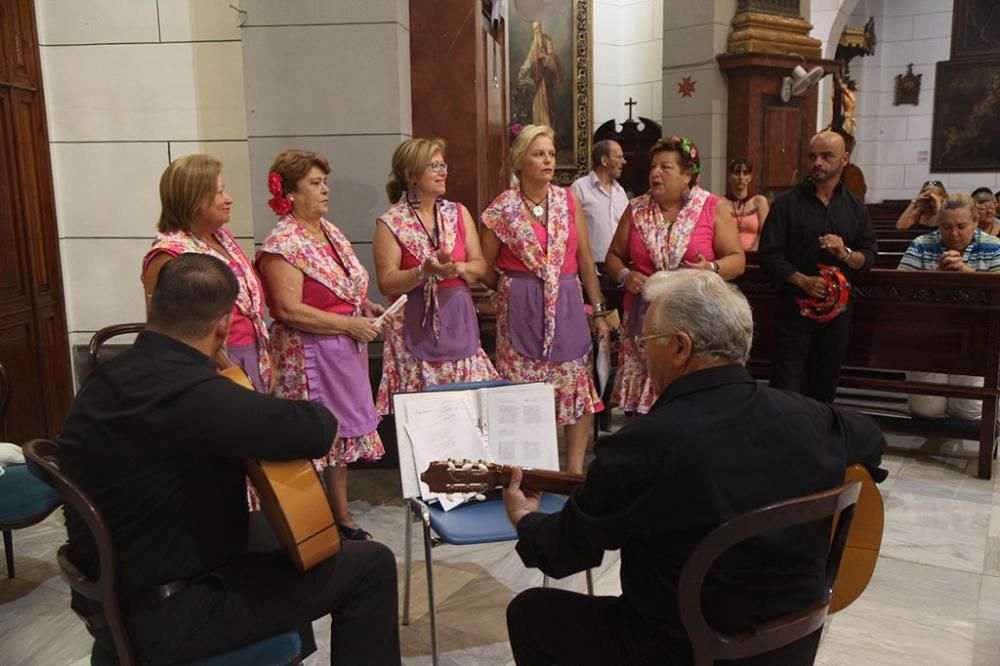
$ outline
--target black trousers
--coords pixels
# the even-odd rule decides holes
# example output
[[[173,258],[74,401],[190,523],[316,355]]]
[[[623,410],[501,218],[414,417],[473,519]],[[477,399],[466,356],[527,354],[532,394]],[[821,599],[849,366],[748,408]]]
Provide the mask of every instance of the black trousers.
[[[771,387],[792,390],[822,402],[833,403],[848,343],[852,308],[850,303],[845,311],[829,322],[821,322],[802,316],[793,299],[785,295],[777,295],[775,305],[774,328],[774,345],[772,355],[772,372]]]
[[[303,573],[296,570],[284,551],[250,552],[223,569],[200,578],[174,596],[156,604],[138,602],[129,606],[126,621],[134,647],[144,665],[185,662],[231,650],[302,625],[328,614],[332,617],[331,663],[349,666],[355,664],[396,665],[400,663],[395,559],[390,549],[381,543],[344,541],[339,554]]]
[[[513,655],[518,666],[615,666],[656,664],[667,666],[689,666],[693,659],[690,646],[686,641],[640,629],[642,622],[619,597],[597,597],[551,588],[533,588],[519,594],[510,604],[507,611],[508,631]],[[802,666],[813,663],[821,632],[816,632],[783,648],[757,657],[717,663],[736,666]]]

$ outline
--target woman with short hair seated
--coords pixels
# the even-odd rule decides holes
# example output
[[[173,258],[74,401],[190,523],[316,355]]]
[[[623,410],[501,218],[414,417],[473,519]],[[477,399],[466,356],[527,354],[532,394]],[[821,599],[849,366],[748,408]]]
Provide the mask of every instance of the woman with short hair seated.
[[[938,215],[939,229],[912,240],[898,266],[899,270],[931,270],[965,272],[1000,272],[1000,239],[986,233],[977,227],[975,202],[971,197],[964,195],[952,195],[944,202]],[[913,415],[924,417],[941,417],[950,416],[967,419],[981,419],[982,404],[980,400],[923,395],[909,395],[908,408]],[[910,371],[906,373],[907,380],[950,384],[961,386],[983,386],[983,377]]]
[[[929,228],[937,227],[937,215],[943,202],[949,196],[943,184],[937,180],[928,180],[923,184],[919,193],[910,203],[897,220],[896,229],[904,230],[916,225]]]
[[[972,192],[972,197],[975,202],[976,208],[978,227],[985,233],[995,236],[1000,235],[1000,223],[996,218],[997,204],[992,191],[989,188],[981,187]]]

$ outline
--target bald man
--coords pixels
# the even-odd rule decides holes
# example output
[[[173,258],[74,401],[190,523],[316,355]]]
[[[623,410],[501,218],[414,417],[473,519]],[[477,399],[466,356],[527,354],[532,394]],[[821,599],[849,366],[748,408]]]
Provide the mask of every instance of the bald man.
[[[836,266],[850,279],[855,273],[869,269],[874,263],[877,245],[870,217],[863,201],[843,186],[841,176],[849,158],[843,138],[834,132],[825,131],[813,136],[808,147],[808,178],[775,201],[761,235],[759,250],[759,264],[772,281],[776,293],[774,346],[772,356],[772,387],[797,391],[822,402],[833,402],[847,346],[852,306],[849,302],[846,310],[830,321],[820,322],[802,315],[794,299],[806,296],[822,297],[826,290],[826,282],[819,274],[818,264]]]

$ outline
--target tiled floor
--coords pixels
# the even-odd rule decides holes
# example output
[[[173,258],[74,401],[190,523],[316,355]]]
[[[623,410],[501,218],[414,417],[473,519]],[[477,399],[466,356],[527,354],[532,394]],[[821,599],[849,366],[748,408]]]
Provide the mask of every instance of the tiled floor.
[[[864,665],[995,666],[1000,663],[1000,484],[973,478],[971,464],[955,459],[913,458],[891,455],[885,459],[891,476],[881,487],[886,503],[886,530],[880,560],[871,585],[860,600],[830,620],[816,663],[826,665]],[[443,665],[512,664],[504,621],[504,607],[518,591],[541,583],[540,573],[524,569],[509,543],[471,547],[442,546],[434,550],[436,595]],[[89,636],[68,608],[68,589],[59,577],[53,553],[65,537],[60,517],[55,515],[40,525],[16,532],[17,580],[0,580],[0,662],[6,666],[88,664]],[[352,473],[352,507],[359,522],[396,551],[402,573],[405,511],[398,497],[398,481],[393,471],[371,470]],[[429,664],[429,630],[419,529],[415,529],[412,622],[401,630],[405,665]],[[610,553],[594,575],[597,594],[618,594],[618,553]],[[329,620],[314,624],[321,651],[306,661],[309,665],[328,663]],[[553,584],[582,591],[585,579],[580,575]]]

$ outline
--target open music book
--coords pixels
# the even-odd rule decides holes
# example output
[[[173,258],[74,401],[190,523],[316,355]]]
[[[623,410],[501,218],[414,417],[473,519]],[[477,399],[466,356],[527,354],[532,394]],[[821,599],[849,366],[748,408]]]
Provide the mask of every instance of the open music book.
[[[464,502],[469,496],[432,493],[419,479],[419,473],[426,470],[432,460],[452,459],[486,460],[504,464],[554,470],[559,469],[553,388],[550,384],[532,383],[469,390],[397,394],[394,398],[397,440],[399,448],[401,485],[404,497],[419,496],[426,500],[438,500],[446,511]]]

